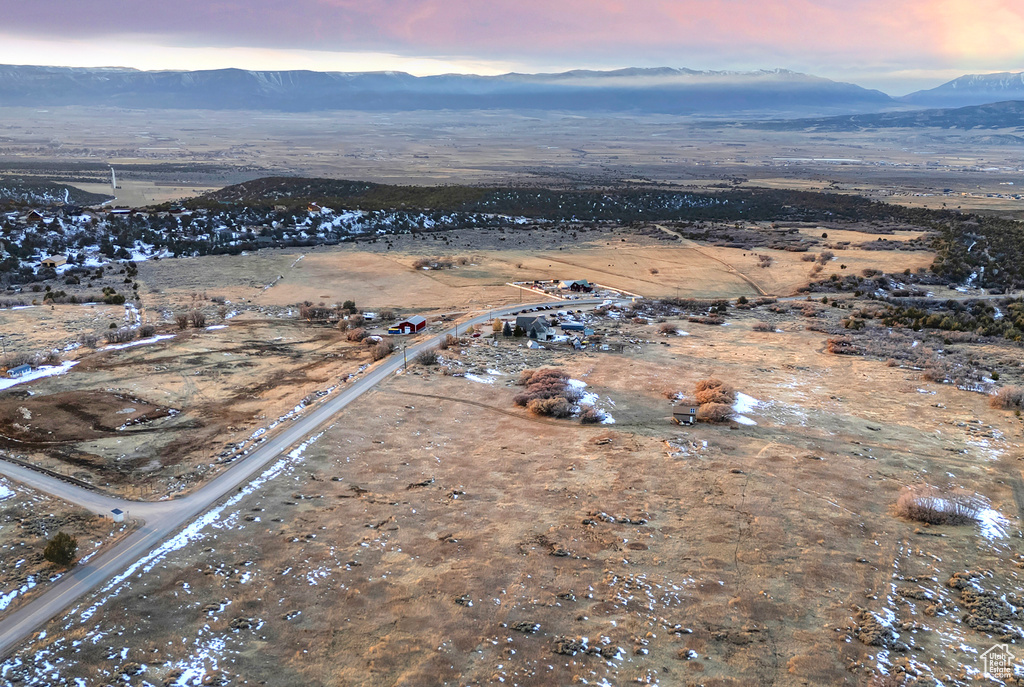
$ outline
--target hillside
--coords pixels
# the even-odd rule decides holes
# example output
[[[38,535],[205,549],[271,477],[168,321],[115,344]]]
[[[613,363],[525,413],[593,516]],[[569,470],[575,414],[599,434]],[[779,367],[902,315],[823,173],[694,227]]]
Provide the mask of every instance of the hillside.
[[[853,115],[785,120],[775,120],[747,123],[741,125],[750,128],[783,131],[849,132],[885,128],[933,128],[969,130],[974,129],[1012,129],[1021,130],[1024,126],[1024,101],[1009,101],[955,108]],[[1024,136],[1004,135],[1005,142],[1024,143]]]

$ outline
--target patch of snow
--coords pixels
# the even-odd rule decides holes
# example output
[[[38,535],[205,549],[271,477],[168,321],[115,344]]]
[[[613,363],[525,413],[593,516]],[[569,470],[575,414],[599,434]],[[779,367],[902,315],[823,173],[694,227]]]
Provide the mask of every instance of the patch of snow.
[[[5,500],[14,496],[15,492],[10,488],[4,484],[0,483],[0,501]]]
[[[1002,539],[1006,538],[1008,534],[1009,521],[1005,518],[997,511],[991,508],[983,508],[978,515],[978,519],[981,535],[989,540]]]
[[[756,426],[757,422],[749,418],[742,415],[737,415],[732,418],[740,424],[752,426]]]
[[[464,378],[471,381],[484,384],[493,384],[496,380],[492,377],[482,377],[469,373],[464,373]]]
[[[100,350],[119,350],[137,346],[153,344],[163,340],[174,338],[174,335],[159,335],[145,339],[142,339],[121,344],[113,344],[107,346]]]
[[[227,328],[227,325],[214,325],[206,327],[206,329],[210,331],[219,330]]]
[[[735,413],[739,414],[748,413],[754,411],[761,402],[757,399],[745,394],[741,392],[737,392],[735,402],[732,408]]]

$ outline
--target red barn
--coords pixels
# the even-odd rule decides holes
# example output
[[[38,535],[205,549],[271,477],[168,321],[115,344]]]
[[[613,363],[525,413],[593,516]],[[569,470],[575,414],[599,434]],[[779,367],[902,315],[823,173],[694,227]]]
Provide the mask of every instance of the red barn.
[[[409,334],[418,332],[424,329],[426,325],[426,319],[421,316],[413,316],[397,323],[389,328],[389,333]]]

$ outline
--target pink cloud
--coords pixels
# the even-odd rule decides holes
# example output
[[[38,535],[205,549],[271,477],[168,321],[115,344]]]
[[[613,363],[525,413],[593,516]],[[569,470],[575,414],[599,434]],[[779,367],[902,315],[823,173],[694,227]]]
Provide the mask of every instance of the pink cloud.
[[[168,43],[214,46],[255,46],[349,51],[376,50],[411,55],[457,55],[540,63],[589,64],[597,62],[627,64],[791,66],[854,68],[861,64],[912,68],[941,67],[966,59],[1010,60],[1024,58],[1024,10],[1018,0],[732,0],[370,0],[232,0],[125,3],[121,0],[48,0],[46,13],[31,3],[12,3],[5,9],[4,32],[36,36],[145,34]]]

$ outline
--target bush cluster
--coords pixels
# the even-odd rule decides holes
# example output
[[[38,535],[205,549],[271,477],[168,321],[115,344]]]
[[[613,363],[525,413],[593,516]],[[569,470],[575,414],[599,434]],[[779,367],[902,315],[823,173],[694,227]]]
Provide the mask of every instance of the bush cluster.
[[[699,405],[709,404],[713,403],[731,405],[735,400],[735,391],[733,387],[722,381],[714,378],[708,378],[697,382],[695,386],[695,399]]]
[[[732,408],[736,395],[734,388],[730,385],[716,378],[707,378],[697,382],[694,389],[695,399],[698,405],[697,420],[707,422],[725,422],[732,416]]]
[[[383,339],[375,344],[371,351],[371,356],[373,361],[377,361],[386,357],[392,353],[394,349],[394,345],[392,341],[388,339]]]
[[[136,330],[125,327],[113,330],[109,330],[103,334],[107,344],[113,344],[126,343],[134,340],[138,334]]]
[[[526,387],[525,391],[515,395],[512,401],[517,405],[528,409],[537,414],[559,417],[567,417],[571,411],[571,404],[579,401],[579,394],[568,385],[568,375],[563,371],[547,368],[535,370],[527,370],[522,373],[517,383],[521,386]],[[545,403],[533,403],[536,401],[545,401]]]
[[[175,315],[175,321],[179,329],[183,330],[189,327],[197,328],[205,328],[207,321],[206,316],[202,311],[194,309],[186,313],[179,313]]]

